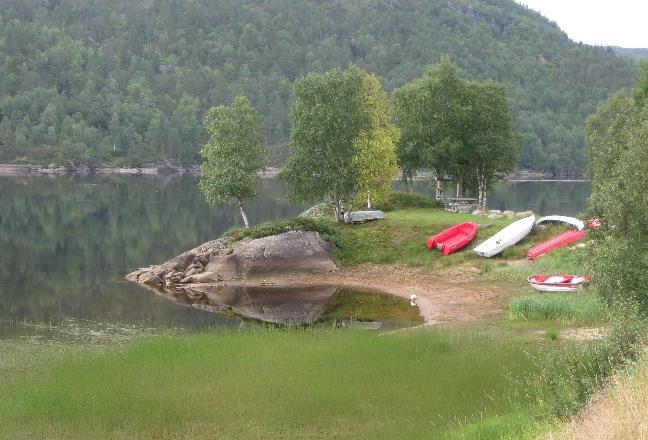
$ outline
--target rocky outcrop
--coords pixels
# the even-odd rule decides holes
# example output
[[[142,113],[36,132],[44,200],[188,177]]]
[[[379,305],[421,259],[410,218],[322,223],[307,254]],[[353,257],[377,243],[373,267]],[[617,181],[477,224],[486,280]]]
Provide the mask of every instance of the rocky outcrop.
[[[331,245],[322,239],[317,232],[305,231],[290,231],[285,233],[247,241],[234,243],[224,238],[208,242],[196,248],[186,252],[162,264],[140,269],[126,276],[128,280],[141,284],[167,288],[173,290],[183,290],[183,285],[201,283],[214,283],[234,280],[251,279],[300,273],[318,273],[336,270],[337,266],[330,257]]]

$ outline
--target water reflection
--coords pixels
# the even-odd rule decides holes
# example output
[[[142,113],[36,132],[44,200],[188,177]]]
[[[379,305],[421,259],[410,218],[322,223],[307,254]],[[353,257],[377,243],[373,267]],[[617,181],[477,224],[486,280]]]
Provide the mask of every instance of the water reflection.
[[[3,322],[24,321],[46,323],[66,318],[118,323],[134,323],[150,326],[170,325],[189,328],[239,324],[237,318],[177,305],[124,280],[125,274],[139,267],[167,260],[183,251],[218,236],[231,226],[240,225],[238,208],[231,206],[209,207],[196,187],[196,178],[192,176],[174,177],[111,176],[65,177],[30,176],[26,177],[0,177],[0,335]],[[584,209],[590,183],[538,182],[519,182],[498,185],[493,190],[490,202],[492,208],[533,209],[542,214],[574,214]],[[277,179],[262,179],[259,198],[247,205],[251,222],[290,217],[302,212],[308,205],[291,204],[285,199],[286,189]],[[424,182],[416,182],[418,190],[429,193]]]
[[[304,287],[284,286],[207,285],[174,291],[166,289],[150,288],[155,293],[177,304],[188,306],[215,313],[227,313],[231,312],[243,317],[270,323],[289,325],[311,324],[320,319],[330,308],[330,301],[340,289],[330,286],[310,286]]]
[[[496,183],[489,194],[488,207],[492,209],[522,211],[531,210],[541,215],[550,215],[554,214],[572,216],[577,215],[587,210],[587,199],[591,193],[591,182],[587,181],[512,181]],[[432,197],[434,193],[427,181],[414,181],[414,190]],[[452,189],[449,184],[446,192],[448,196],[452,196]],[[403,186],[399,183],[396,187],[403,190]]]
[[[151,178],[119,176],[73,178],[59,177],[22,177],[0,178],[0,320],[43,322],[69,317],[102,321],[197,327],[228,325],[230,318],[173,305],[124,280],[123,276],[135,268],[168,259],[185,250],[219,235],[231,226],[241,224],[238,209],[230,206],[209,207],[196,187],[196,181],[191,175],[180,178]],[[253,222],[293,216],[305,209],[305,205],[294,205],[284,200],[285,189],[277,180],[263,180],[260,197],[248,206],[248,214]]]

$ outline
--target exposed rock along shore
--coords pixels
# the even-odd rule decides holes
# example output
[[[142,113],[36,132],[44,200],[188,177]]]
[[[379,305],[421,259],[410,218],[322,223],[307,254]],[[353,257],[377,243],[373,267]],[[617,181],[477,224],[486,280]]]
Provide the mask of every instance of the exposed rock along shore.
[[[387,293],[409,299],[412,294],[417,294],[416,304],[426,325],[477,321],[499,317],[503,312],[502,294],[491,286],[475,283],[479,269],[470,267],[441,269],[433,272],[420,268],[411,268],[404,266],[367,264],[356,267],[338,269],[329,254],[333,247],[315,232],[292,231],[281,234],[247,241],[234,242],[226,237],[205,243],[164,263],[139,269],[127,275],[127,279],[143,286],[161,296],[178,304],[212,312],[233,312],[247,317],[285,324],[314,322],[328,309],[330,301],[340,287],[364,289]]]
[[[200,283],[215,283],[227,281],[259,279],[259,285],[264,277],[286,274],[328,272],[337,270],[337,266],[329,255],[333,246],[321,238],[317,232],[297,231],[290,231],[281,234],[240,242],[233,242],[227,238],[223,238],[205,243],[164,263],[140,269],[127,275],[127,279],[140,284],[162,288],[181,289],[186,285]]]

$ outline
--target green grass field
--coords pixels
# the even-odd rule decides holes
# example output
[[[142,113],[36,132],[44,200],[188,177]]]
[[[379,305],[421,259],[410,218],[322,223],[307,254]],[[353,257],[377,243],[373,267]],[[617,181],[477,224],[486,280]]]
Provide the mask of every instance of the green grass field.
[[[25,375],[4,375],[0,380],[0,437],[7,438],[289,438],[432,438],[490,425],[490,432],[519,431],[519,424],[511,422],[526,402],[523,393],[516,393],[513,378],[522,380],[534,370],[525,352],[541,345],[528,335],[497,335],[472,329],[453,329],[382,334],[373,332],[311,329],[298,331],[271,330],[244,332],[226,332],[150,340],[98,351],[69,351],[64,359],[51,353],[51,361],[41,355],[37,363],[47,362],[47,368],[25,369]]]

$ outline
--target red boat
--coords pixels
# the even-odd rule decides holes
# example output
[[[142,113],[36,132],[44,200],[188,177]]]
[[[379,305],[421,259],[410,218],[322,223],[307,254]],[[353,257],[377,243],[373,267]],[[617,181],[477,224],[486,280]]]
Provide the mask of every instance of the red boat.
[[[585,237],[585,232],[581,230],[572,230],[574,231],[569,231],[554,237],[532,248],[528,251],[527,258],[530,260],[534,260],[552,251],[581,240]]]
[[[430,238],[427,242],[427,247],[430,249],[438,249],[444,255],[448,255],[464,247],[474,239],[479,229],[478,225],[473,222],[466,222],[452,227]]]

